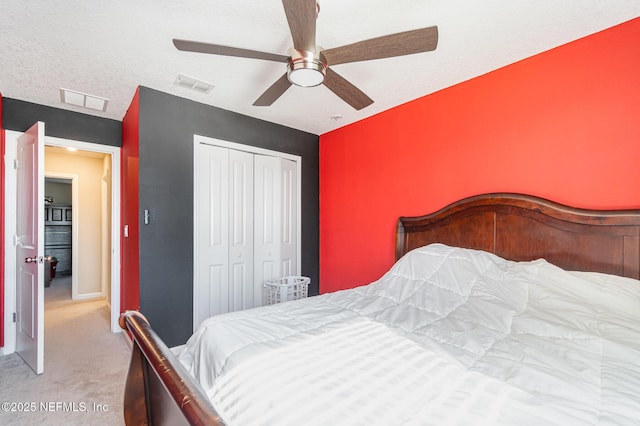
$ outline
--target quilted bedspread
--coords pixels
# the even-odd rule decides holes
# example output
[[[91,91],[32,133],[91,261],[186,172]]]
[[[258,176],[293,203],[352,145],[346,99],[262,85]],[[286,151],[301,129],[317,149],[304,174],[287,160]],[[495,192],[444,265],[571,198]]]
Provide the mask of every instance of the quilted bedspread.
[[[485,252],[433,244],[407,253],[379,280],[363,287],[255,309],[216,316],[204,321],[180,353],[180,360],[200,384],[228,425],[402,425],[406,424],[435,425],[539,425],[546,424],[569,425],[640,425],[640,281],[603,274],[564,271],[541,259],[530,262],[511,262]]]

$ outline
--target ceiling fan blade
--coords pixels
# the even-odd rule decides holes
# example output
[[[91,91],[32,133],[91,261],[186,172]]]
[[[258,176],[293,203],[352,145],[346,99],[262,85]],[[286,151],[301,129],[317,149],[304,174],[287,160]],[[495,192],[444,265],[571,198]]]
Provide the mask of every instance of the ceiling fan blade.
[[[282,0],[283,5],[289,26],[293,41],[294,49],[302,51],[315,52],[316,48],[316,29],[317,7],[316,0]]]
[[[327,87],[339,97],[355,109],[360,110],[372,104],[374,101],[363,92],[351,83],[335,72],[328,68],[325,75],[324,85]]]
[[[279,62],[287,62],[290,57],[281,55],[252,50],[220,45],[179,39],[173,39],[173,43],[178,50],[185,51],[211,54],[238,57],[267,60]]]
[[[327,61],[328,65],[333,65],[361,61],[386,58],[425,52],[435,50],[438,42],[438,28],[436,26],[426,28],[388,35],[370,39],[344,46],[325,50],[322,53]]]
[[[269,106],[275,102],[291,85],[288,79],[287,74],[285,74],[281,77],[260,96],[253,104],[255,106]]]

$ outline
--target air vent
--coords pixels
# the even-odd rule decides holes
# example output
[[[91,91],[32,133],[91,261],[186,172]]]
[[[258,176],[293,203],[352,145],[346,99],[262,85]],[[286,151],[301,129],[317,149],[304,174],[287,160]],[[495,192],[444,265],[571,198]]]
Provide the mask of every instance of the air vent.
[[[108,99],[68,89],[60,88],[60,98],[62,103],[64,103],[89,109],[105,112],[108,104]]]
[[[174,82],[176,85],[190,89],[198,92],[207,94],[215,87],[213,84],[182,74],[178,74]]]

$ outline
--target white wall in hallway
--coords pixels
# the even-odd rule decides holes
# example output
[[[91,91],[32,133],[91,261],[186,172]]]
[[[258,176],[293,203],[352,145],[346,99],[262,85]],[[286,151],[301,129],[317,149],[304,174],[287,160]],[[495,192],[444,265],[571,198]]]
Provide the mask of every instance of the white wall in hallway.
[[[76,298],[87,298],[104,296],[102,291],[101,258],[101,226],[102,202],[101,191],[104,162],[102,158],[66,154],[55,152],[45,151],[45,175],[60,174],[73,174],[78,176],[78,200],[73,206],[73,221],[77,220],[78,238],[78,248],[83,248],[77,252],[72,272],[77,276],[77,291]]]

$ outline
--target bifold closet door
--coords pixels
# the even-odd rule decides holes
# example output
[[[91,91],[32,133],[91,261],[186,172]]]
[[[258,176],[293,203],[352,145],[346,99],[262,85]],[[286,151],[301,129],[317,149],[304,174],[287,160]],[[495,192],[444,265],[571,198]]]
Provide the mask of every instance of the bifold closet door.
[[[222,313],[254,307],[253,246],[253,154],[214,146],[201,144],[196,159],[195,199],[195,243],[196,247],[194,305],[196,325],[210,316]]]
[[[194,328],[210,316],[228,312],[261,306],[263,302],[263,282],[269,279],[297,273],[297,170],[295,162],[274,156],[256,154],[228,148],[198,143],[195,159],[194,202],[195,249],[194,268]]]
[[[268,279],[297,274],[297,187],[296,164],[292,161],[272,156],[256,155],[254,159],[254,174],[255,178],[254,193],[254,203],[255,207],[254,220],[254,270],[256,287],[261,286]],[[256,301],[256,305],[262,304],[262,299]]]
[[[215,200],[228,200],[228,156],[226,150],[202,144],[196,144],[194,168],[194,312],[194,328],[198,326],[204,319],[217,313],[223,312],[221,288],[220,283],[228,281],[227,255],[228,249],[228,211],[225,206],[226,201],[221,203]]]

